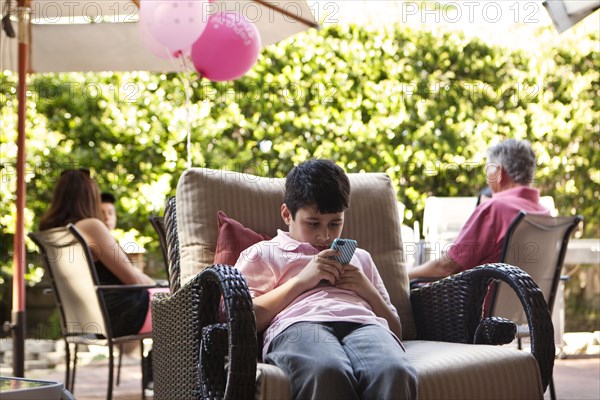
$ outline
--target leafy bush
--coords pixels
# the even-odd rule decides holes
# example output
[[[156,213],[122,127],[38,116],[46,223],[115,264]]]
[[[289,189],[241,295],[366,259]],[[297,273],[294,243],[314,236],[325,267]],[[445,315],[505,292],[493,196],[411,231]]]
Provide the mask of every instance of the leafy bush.
[[[234,83],[214,83],[196,80],[195,74],[100,73],[31,75],[27,116],[27,229],[34,229],[49,202],[53,186],[62,168],[82,166],[93,169],[102,189],[116,194],[120,228],[139,230],[142,237],[155,237],[146,219],[153,213],[160,213],[167,196],[174,195],[178,178],[186,166],[186,111],[190,112],[193,164],[283,177],[293,164],[311,157],[333,158],[349,171],[387,171],[398,189],[398,199],[406,205],[405,222],[420,220],[426,196],[474,195],[485,183],[482,167],[486,147],[508,136],[532,140],[540,164],[534,181],[544,194],[553,195],[560,214],[584,214],[585,220],[584,236],[600,237],[598,224],[600,183],[600,59],[598,30],[559,36],[545,29],[539,33],[545,40],[538,51],[529,53],[494,46],[451,32],[419,31],[398,25],[393,27],[332,26],[320,31],[310,31],[264,50],[254,70]],[[16,131],[16,75],[0,72],[2,187],[1,207],[2,279],[9,265],[14,223]],[[186,108],[185,83],[189,78],[192,91],[191,102]],[[157,240],[147,244],[151,252],[157,252]]]

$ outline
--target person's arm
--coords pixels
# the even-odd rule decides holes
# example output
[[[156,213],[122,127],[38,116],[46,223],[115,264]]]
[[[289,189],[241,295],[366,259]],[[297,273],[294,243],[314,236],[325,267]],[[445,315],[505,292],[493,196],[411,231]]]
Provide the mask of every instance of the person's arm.
[[[379,317],[383,318],[387,321],[389,328],[398,338],[402,338],[402,329],[401,322],[398,315],[391,310],[386,303],[378,291],[374,290],[372,297],[365,298],[369,303],[374,313]]]
[[[309,288],[304,288],[298,280],[298,277],[293,277],[282,285],[260,296],[253,299],[255,317],[257,332],[261,333],[269,326],[274,317],[292,302],[296,298]]]
[[[93,218],[89,218],[78,221],[75,225],[86,241],[95,259],[100,261],[124,284],[139,284],[154,285],[155,281],[151,278],[135,268],[124,251],[110,233],[107,227],[101,220]]]
[[[398,316],[385,301],[381,294],[360,268],[351,264],[344,265],[344,273],[339,280],[336,286],[343,289],[352,290],[368,302],[372,310],[377,316],[385,319],[388,323],[389,328],[398,338],[402,338],[402,329],[400,320]]]
[[[490,248],[490,244],[495,243],[495,236],[498,231],[496,224],[497,219],[496,204],[499,204],[494,198],[477,207],[465,224],[459,233],[452,247],[450,247],[445,255],[438,259],[431,260],[419,266],[412,268],[408,273],[409,280],[420,278],[443,278],[478,265],[480,260],[484,258],[484,252]]]
[[[329,258],[336,251],[328,249],[321,252],[308,263],[298,275],[285,282],[285,283],[253,299],[254,308],[257,330],[259,333],[265,330],[276,315],[278,314],[304,292],[313,288],[318,285],[321,280],[327,280],[331,285],[335,285],[343,272],[343,267],[336,261]]]
[[[420,278],[443,278],[462,271],[462,267],[450,257],[446,255],[446,256],[436,259],[431,260],[419,266],[415,267],[408,271],[409,280]]]

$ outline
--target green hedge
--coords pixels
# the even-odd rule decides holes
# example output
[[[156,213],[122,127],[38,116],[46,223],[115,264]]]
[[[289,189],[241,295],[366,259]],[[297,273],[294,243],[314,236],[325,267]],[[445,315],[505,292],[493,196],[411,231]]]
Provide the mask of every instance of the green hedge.
[[[27,230],[34,228],[50,200],[52,188],[61,170],[69,166],[92,167],[103,190],[112,191],[118,198],[119,225],[123,230],[138,229],[143,240],[155,236],[146,220],[151,213],[160,213],[166,196],[174,195],[177,181],[186,164],[186,105],[184,83],[189,78],[193,92],[190,103],[193,164],[283,177],[293,164],[311,157],[333,158],[349,171],[385,171],[394,179],[399,199],[408,207],[404,218],[408,224],[421,219],[426,196],[474,195],[484,184],[482,165],[486,147],[508,136],[532,140],[540,164],[534,182],[546,195],[552,195],[561,214],[583,214],[585,218],[584,237],[600,237],[598,224],[600,181],[600,59],[598,30],[591,33],[574,30],[562,37],[547,28],[538,34],[545,39],[537,51],[526,52],[497,47],[451,32],[419,31],[399,25],[395,27],[332,26],[320,31],[312,30],[264,50],[254,70],[235,83],[198,82],[196,75],[129,73],[31,75],[28,114]],[[16,75],[0,72],[2,188],[0,225],[2,276],[9,274],[14,223],[16,131]],[[147,246],[154,253],[158,251],[155,240]]]

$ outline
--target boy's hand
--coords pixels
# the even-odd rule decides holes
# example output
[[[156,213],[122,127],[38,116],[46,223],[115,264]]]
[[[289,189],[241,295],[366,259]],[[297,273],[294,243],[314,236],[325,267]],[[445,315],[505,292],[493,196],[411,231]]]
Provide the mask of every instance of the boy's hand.
[[[361,269],[351,264],[347,264],[343,266],[344,271],[340,278],[336,283],[336,287],[356,292],[359,296],[370,302],[370,298],[372,297],[373,293],[377,291],[369,279],[364,274]]]
[[[340,278],[344,273],[344,269],[340,263],[329,257],[336,255],[338,251],[331,249],[326,249],[316,255],[297,276],[298,281],[305,287],[305,291],[311,289],[318,285],[323,280],[329,282],[332,286],[336,285]]]

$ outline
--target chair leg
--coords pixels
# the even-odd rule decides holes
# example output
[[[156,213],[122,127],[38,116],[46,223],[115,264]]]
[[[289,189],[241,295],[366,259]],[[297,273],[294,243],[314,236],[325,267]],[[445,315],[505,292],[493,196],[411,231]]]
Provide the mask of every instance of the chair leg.
[[[107,400],[112,400],[113,382],[114,359],[113,348],[113,344],[110,340],[108,345],[109,351],[109,368],[108,381],[107,396]]]
[[[65,336],[65,360],[66,364],[65,375],[65,386],[72,394],[73,390],[71,384],[70,365],[71,367],[70,352],[70,345]]]
[[[550,396],[551,400],[556,400],[556,396],[554,382],[553,377],[552,375],[549,386],[550,388]]]
[[[72,391],[71,389],[71,393],[74,393],[74,389],[75,381],[76,371],[78,356],[78,345],[76,342],[75,345],[73,360],[73,367],[71,373],[71,380],[70,380]]]
[[[147,359],[145,359],[144,350],[144,345],[143,340],[144,339],[140,340],[141,357],[141,361],[142,383],[142,400],[145,400],[146,398],[145,390],[147,377],[145,371],[146,371],[146,367]]]
[[[121,365],[122,361],[123,347],[123,343],[120,343],[119,346],[119,355],[117,373],[116,386],[119,386],[120,382]]]

